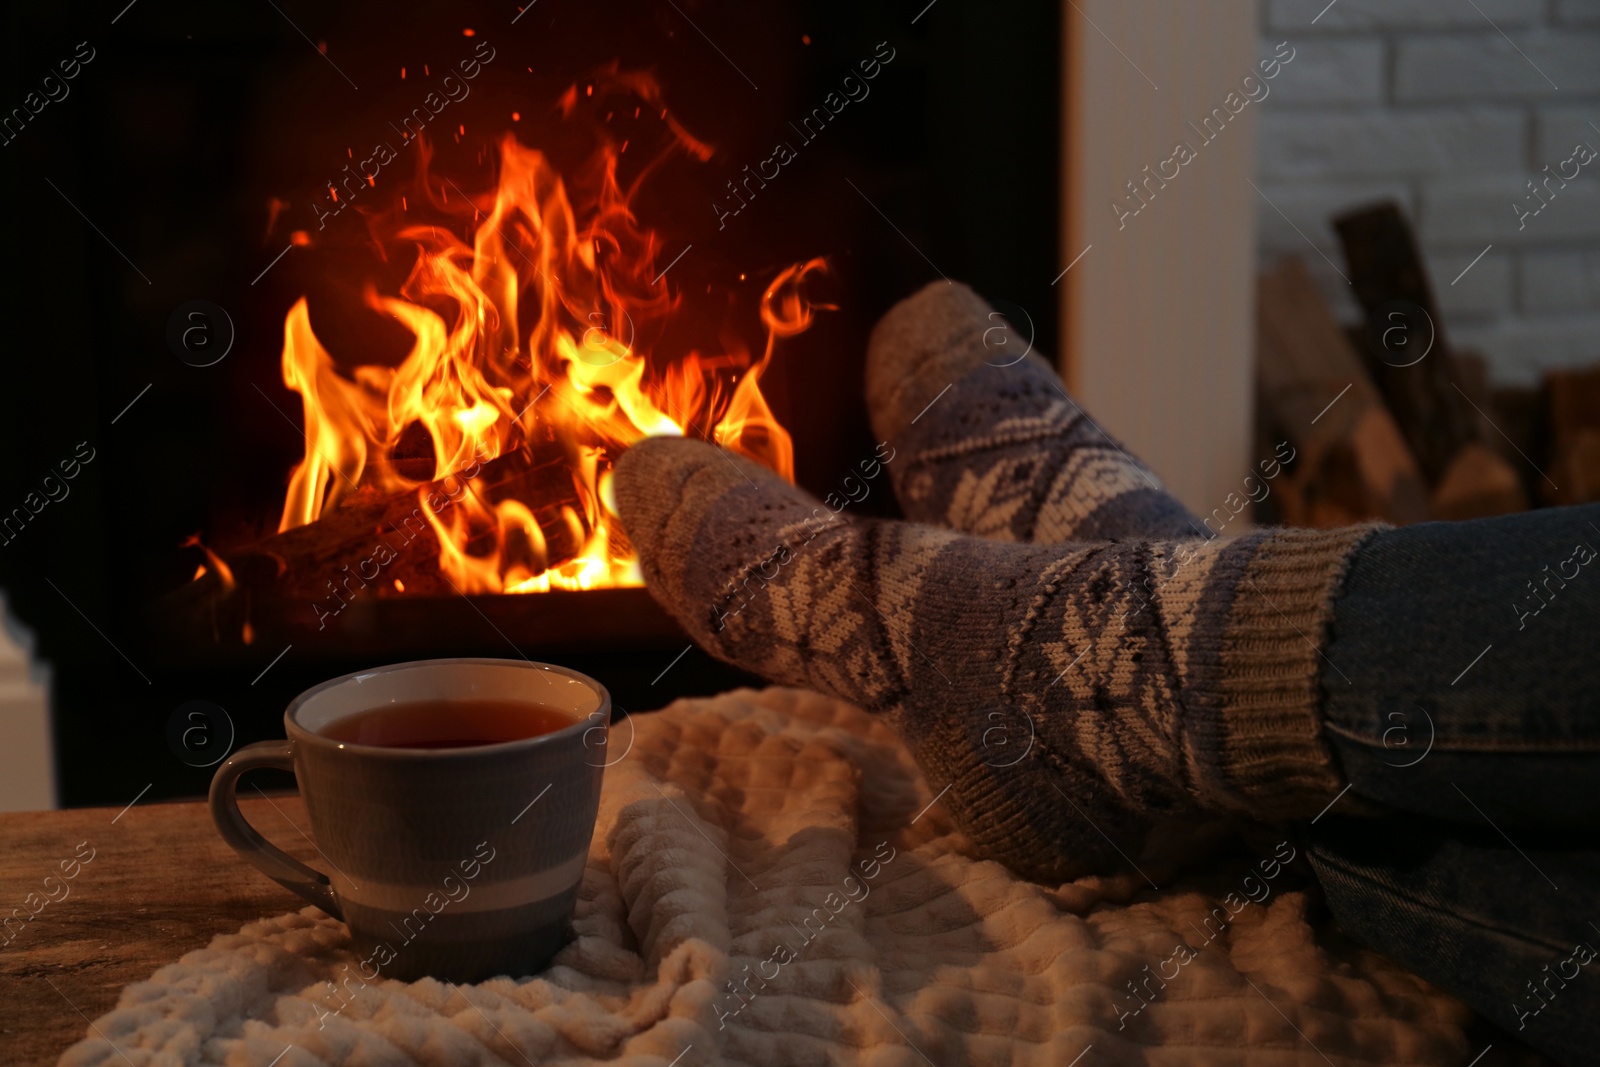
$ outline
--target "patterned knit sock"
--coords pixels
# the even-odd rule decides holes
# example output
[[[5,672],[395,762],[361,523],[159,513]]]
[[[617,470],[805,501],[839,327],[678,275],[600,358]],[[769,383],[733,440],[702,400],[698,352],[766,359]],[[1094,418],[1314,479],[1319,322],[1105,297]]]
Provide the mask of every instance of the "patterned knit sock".
[[[1002,544],[920,524],[845,519],[753,463],[692,440],[648,439],[627,450],[616,469],[616,499],[653,595],[714,655],[776,681],[814,688],[891,715],[912,749],[955,820],[990,856],[1032,876],[1065,878],[1134,864],[1156,822],[1212,811],[1247,813],[1270,819],[1315,815],[1343,784],[1321,737],[1318,697],[1319,642],[1348,557],[1370,530],[1261,532],[1234,540],[1087,542],[1051,545]]]
[[[876,435],[896,449],[890,472],[901,505],[908,518],[998,540],[1044,543],[1125,538],[1185,539],[1206,536],[1198,521],[1162,487],[1156,477],[1094,423],[1067,394],[1053,368],[1037,354],[1021,355],[1026,341],[1007,328],[996,311],[965,285],[936,282],[892,308],[872,331],[866,372],[868,406]]]

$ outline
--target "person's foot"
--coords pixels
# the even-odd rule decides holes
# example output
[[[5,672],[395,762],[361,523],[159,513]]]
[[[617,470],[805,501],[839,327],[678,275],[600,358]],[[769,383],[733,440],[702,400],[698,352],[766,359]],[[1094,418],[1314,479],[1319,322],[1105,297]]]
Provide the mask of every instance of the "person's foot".
[[[615,477],[616,500],[651,591],[703,648],[736,665],[779,682],[811,687],[891,715],[920,763],[956,821],[989,856],[1034,876],[1064,878],[1131,865],[1158,819],[1234,810],[1274,819],[1316,814],[1342,786],[1320,733],[1317,644],[1347,557],[1370,530],[1278,531],[1231,540],[1009,545],[915,523],[846,520],[754,463],[698,442],[664,437],[638,442],[619,459]]]
[[[1205,537],[1199,522],[1161,486],[1156,477],[1094,423],[1067,393],[1052,367],[1036,353],[1024,355],[1026,344],[984,300],[960,283],[935,282],[891,309],[872,332],[866,370],[867,401],[875,435],[896,449],[889,471],[903,510],[910,518],[993,539],[1045,543],[1100,539]]]

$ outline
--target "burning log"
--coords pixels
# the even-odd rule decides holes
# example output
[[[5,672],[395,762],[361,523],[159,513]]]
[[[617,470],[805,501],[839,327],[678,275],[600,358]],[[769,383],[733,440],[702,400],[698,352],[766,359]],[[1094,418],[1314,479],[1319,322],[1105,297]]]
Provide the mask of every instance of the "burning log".
[[[218,565],[164,599],[161,613],[175,619],[200,620],[218,641],[243,633],[253,614],[265,609],[317,629],[357,598],[387,598],[399,595],[452,596],[460,591],[441,570],[439,528],[469,493],[483,500],[537,502],[527,507],[537,532],[526,546],[509,546],[513,555],[520,548],[533,570],[558,569],[585,547],[581,495],[560,446],[551,444],[532,457],[523,451],[496,458],[411,490],[380,497],[354,499],[309,523],[270,535],[253,543],[215,550]],[[495,547],[498,529],[485,529],[465,543],[466,555],[482,554]]]
[[[483,500],[514,500],[529,502],[543,544],[541,553],[552,565],[574,556],[581,547],[582,532],[563,519],[563,510],[582,508],[580,496],[563,457],[551,456],[530,463],[525,453],[513,453],[430,483],[420,489],[335,509],[312,523],[283,531],[229,554],[230,561],[261,557],[272,560],[278,573],[274,585],[283,595],[329,595],[331,586],[342,587],[366,557],[373,556],[382,573],[356,574],[357,579],[392,589],[397,578],[406,589],[427,595],[449,595],[455,591],[439,569],[440,544],[435,519],[445,520],[468,492]],[[497,533],[491,529],[480,532],[465,544],[466,554],[472,555]]]
[[[540,447],[567,474],[547,473],[559,492],[471,493],[432,526],[437,565],[384,563],[385,581],[485,593],[639,585],[637,561],[617,547],[621,535],[607,507],[612,461],[629,444],[649,435],[699,432],[792,478],[792,444],[758,387],[780,340],[809,328],[813,309],[803,292],[806,277],[824,268],[819,258],[780,270],[759,298],[766,343],[758,355],[725,329],[714,335],[685,311],[686,297],[657,282],[666,274],[661,237],[645,227],[628,199],[643,179],[616,180],[621,148],[604,136],[582,174],[562,175],[544,153],[507,135],[500,140],[497,181],[487,192],[463,194],[457,181],[429,176],[424,152],[416,182],[439,196],[404,198],[371,224],[374,234],[416,256],[409,274],[393,295],[367,287],[364,301],[412,336],[411,351],[401,360],[366,363],[358,345],[339,358],[319,340],[305,297],[290,307],[284,323],[283,381],[301,397],[307,450],[290,477],[279,528],[317,527],[328,512],[368,493],[408,491],[416,482],[465,467],[470,460]],[[339,553],[370,546],[386,558],[401,547],[373,545],[374,527],[401,525],[383,510],[343,517],[305,543],[278,540],[257,547],[264,556],[309,555],[317,588],[339,596],[347,573],[326,574],[329,546]],[[648,77],[620,77],[588,88],[629,97],[656,92]],[[672,124],[662,154],[703,148]],[[571,118],[578,98],[573,88],[562,115]]]

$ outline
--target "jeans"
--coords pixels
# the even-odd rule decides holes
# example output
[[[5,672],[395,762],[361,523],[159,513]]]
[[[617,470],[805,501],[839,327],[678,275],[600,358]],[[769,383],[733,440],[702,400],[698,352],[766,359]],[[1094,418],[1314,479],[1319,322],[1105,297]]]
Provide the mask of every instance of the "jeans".
[[[1350,787],[1325,813],[1298,828],[1330,908],[1347,934],[1451,992],[1520,1040],[1567,1063],[1600,1063],[1600,729],[1600,506],[1587,505],[1458,523],[1428,523],[1381,532],[1356,553],[1333,613],[1321,676],[1326,735]]]

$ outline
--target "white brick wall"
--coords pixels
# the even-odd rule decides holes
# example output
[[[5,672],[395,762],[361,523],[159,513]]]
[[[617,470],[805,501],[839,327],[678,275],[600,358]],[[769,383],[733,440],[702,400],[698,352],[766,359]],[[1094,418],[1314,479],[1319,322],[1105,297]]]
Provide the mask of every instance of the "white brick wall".
[[[1325,0],[1269,0],[1267,7],[1268,30],[1304,33],[1309,26],[1312,30],[1339,32],[1353,31],[1368,32],[1398,29],[1478,28],[1486,16],[1505,28],[1527,27],[1537,23],[1545,8],[1544,0],[1475,0],[1477,10],[1469,3],[1452,0],[1338,0],[1330,6]]]
[[[1567,24],[1584,25],[1600,25],[1600,0],[1556,0],[1555,7],[1557,21]]]
[[[1441,176],[1472,172],[1484,166],[1510,172],[1527,156],[1527,117],[1516,108],[1474,107],[1412,109],[1374,108],[1273,107],[1269,95],[1259,131],[1260,173],[1272,179],[1306,179],[1385,176]],[[1284,79],[1295,73],[1292,63],[1279,77]]]
[[[1428,269],[1437,287],[1436,295],[1441,309],[1450,323],[1478,320],[1486,316],[1504,317],[1514,312],[1516,283],[1513,256],[1496,248],[1473,264],[1474,253],[1443,252],[1426,255]],[[1449,282],[1460,277],[1453,286]],[[1470,264],[1471,269],[1462,274]]]
[[[1562,28],[1542,28],[1502,35],[1485,21],[1483,33],[1402,36],[1396,41],[1394,98],[1397,103],[1429,103],[1443,101],[1473,103],[1491,100],[1555,99],[1563,92],[1580,97],[1600,94],[1600,33]]]
[[[1522,258],[1520,303],[1534,313],[1577,312],[1600,307],[1600,248],[1577,251],[1543,251],[1526,253]]]
[[[1291,65],[1295,78],[1274,79],[1270,82],[1268,100],[1275,98],[1285,103],[1321,105],[1338,104],[1382,104],[1385,91],[1385,50],[1382,40],[1330,38],[1294,42],[1295,54]]]
[[[1536,141],[1534,162],[1540,167],[1560,162],[1570,156],[1575,145],[1580,142],[1600,147],[1600,104],[1592,100],[1584,104],[1548,104],[1538,108],[1535,115]]]
[[[1356,321],[1360,314],[1340,273],[1344,262],[1327,219],[1342,210],[1385,198],[1399,199],[1416,224],[1440,302],[1455,340],[1488,356],[1497,380],[1533,383],[1544,368],[1600,363],[1600,158],[1584,167],[1535,213],[1520,219],[1515,204],[1538,206],[1527,184],[1557,171],[1579,142],[1600,150],[1600,0],[1333,0],[1268,0],[1263,6],[1263,56],[1285,39],[1297,49],[1262,105],[1259,132],[1259,245],[1264,263],[1286,252],[1303,256],[1345,320]]]
[[[1600,182],[1593,178],[1568,183],[1566,189],[1556,189],[1551,199],[1535,214],[1520,217],[1513,204],[1539,204],[1527,190],[1527,175],[1504,177],[1446,178],[1427,183],[1422,202],[1421,235],[1425,248],[1431,249],[1463,242],[1482,248],[1486,242],[1494,242],[1497,249],[1511,245],[1522,247],[1580,244],[1600,245]]]

